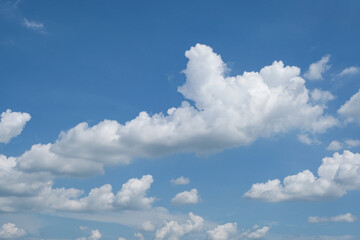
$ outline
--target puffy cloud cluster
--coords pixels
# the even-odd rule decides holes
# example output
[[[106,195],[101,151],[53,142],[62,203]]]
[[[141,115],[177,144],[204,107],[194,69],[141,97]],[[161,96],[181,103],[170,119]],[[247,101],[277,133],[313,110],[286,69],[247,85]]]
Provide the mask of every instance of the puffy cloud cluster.
[[[270,229],[270,227],[266,226],[260,228],[257,224],[252,229],[244,230],[240,232],[238,231],[236,223],[228,223],[223,225],[219,225],[213,229],[207,231],[207,235],[209,240],[225,240],[246,239],[260,239],[264,237]]]
[[[203,228],[204,223],[204,219],[190,212],[189,215],[189,219],[184,223],[180,223],[176,221],[169,221],[165,223],[163,227],[157,230],[155,236],[156,236],[156,240],[161,240],[165,239],[170,240],[177,240],[181,237],[187,234],[188,234],[201,231]]]
[[[180,205],[189,204],[195,204],[199,202],[200,197],[199,197],[197,189],[194,188],[189,191],[186,191],[176,194],[175,197],[172,198],[171,202],[174,204]]]
[[[330,55],[325,55],[317,62],[311,64],[308,70],[304,75],[304,77],[310,80],[322,80],[323,78],[323,73],[330,69],[332,67],[328,63],[330,59]]]
[[[331,217],[324,217],[312,216],[308,218],[308,222],[312,223],[327,222],[346,222],[351,223],[356,221],[357,219],[357,217],[350,213],[345,213],[347,214],[342,214],[337,216]]]
[[[317,89],[312,90],[311,93],[311,99],[315,102],[321,103],[325,103],[331,100],[335,99],[335,97],[328,91],[324,91],[316,88]]]
[[[334,153],[333,157],[327,157],[323,158],[321,166],[318,169],[318,177],[315,177],[311,171],[305,170],[295,175],[286,176],[282,184],[279,179],[271,180],[265,183],[258,183],[254,184],[249,191],[244,194],[245,197],[251,199],[256,199],[271,202],[291,201],[300,200],[312,201],[329,199],[343,196],[349,190],[356,190],[360,189],[360,154],[345,150],[342,154]]]
[[[23,229],[19,228],[13,223],[7,223],[3,225],[2,226],[0,230],[0,239],[14,239],[19,238],[25,235],[26,235],[26,231]]]
[[[338,111],[339,114],[344,117],[347,122],[355,122],[359,124],[360,124],[360,88],[359,91],[355,94],[343,105],[342,105]]]
[[[207,233],[208,239],[213,240],[227,240],[234,239],[237,237],[238,231],[237,227],[237,223],[225,223],[227,224],[217,226],[213,229],[212,230],[208,230]]]
[[[1,113],[0,124],[0,143],[7,143],[9,142],[11,138],[18,136],[22,131],[26,124],[31,118],[30,114],[26,113],[17,112],[13,112],[9,109],[4,112]]]
[[[310,99],[308,90],[305,86],[305,80],[300,77],[300,69],[296,67],[284,66],[283,62],[279,61],[263,68],[258,72],[245,72],[241,75],[233,76],[226,76],[227,68],[221,57],[206,45],[197,44],[184,54],[189,60],[185,69],[186,83],[177,89],[185,98],[194,102],[195,106],[185,101],[178,107],[170,108],[166,114],[160,113],[151,116],[146,112],[142,112],[134,119],[130,120],[124,124],[109,120],[105,120],[92,127],[83,122],[68,131],[62,132],[56,142],[51,144],[37,144],[19,158],[19,168],[25,171],[43,171],[58,175],[87,176],[103,173],[105,166],[116,164],[128,164],[135,158],[151,158],[178,152],[184,152],[207,153],[249,144],[258,139],[293,130],[315,133],[323,132],[338,123],[336,119],[323,113],[326,107],[323,103],[318,104]],[[313,98],[323,101],[329,99],[329,93],[319,91],[319,94],[313,93]]]
[[[150,188],[153,178],[151,175],[145,175],[140,179],[134,178],[123,184],[121,189],[115,195],[112,191],[112,187],[109,183],[97,188],[92,189],[87,196],[81,198],[83,191],[72,188],[53,188],[53,176],[45,173],[31,173],[23,172],[17,169],[17,163],[15,158],[8,158],[4,155],[0,155],[0,211],[7,212],[14,212],[26,210],[38,210],[49,209],[67,211],[97,211],[120,210],[129,210],[150,209],[154,199],[153,197],[146,197],[146,193]]]

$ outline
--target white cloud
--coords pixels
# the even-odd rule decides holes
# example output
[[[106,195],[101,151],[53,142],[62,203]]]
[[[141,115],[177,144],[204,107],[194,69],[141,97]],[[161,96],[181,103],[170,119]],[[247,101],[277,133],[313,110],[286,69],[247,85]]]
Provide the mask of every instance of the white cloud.
[[[7,143],[9,142],[11,138],[18,136],[22,131],[26,124],[31,118],[30,114],[26,113],[17,112],[13,112],[9,109],[5,110],[7,111],[1,113],[0,126],[0,143]]]
[[[342,105],[338,111],[339,114],[345,118],[346,122],[356,122],[360,124],[360,90],[355,94],[343,105]]]
[[[134,236],[137,240],[145,240],[144,236],[140,233],[135,233]]]
[[[308,217],[308,222],[312,223],[327,222],[346,222],[351,223],[356,221],[357,219],[357,217],[350,213],[345,213],[347,214],[342,214],[337,216],[331,217],[322,217],[314,216]]]
[[[211,230],[208,230],[207,233],[208,239],[213,240],[223,240],[236,239],[238,232],[237,227],[237,223],[227,223],[223,225],[218,225],[218,226]]]
[[[360,140],[356,139],[347,139],[346,141],[345,139],[345,144],[349,146],[347,147],[356,147],[360,145]]]
[[[335,140],[331,142],[326,149],[332,151],[338,151],[342,149],[343,149],[343,144],[340,142],[336,140]]]
[[[125,238],[121,237],[119,237],[118,240],[127,240]]]
[[[329,145],[328,144],[327,150],[334,151],[338,151],[342,149],[348,149],[359,146],[360,144],[360,140],[356,139],[348,139],[343,142],[341,142],[337,140],[332,141]]]
[[[94,230],[93,231],[92,229],[91,234],[88,238],[84,237],[78,238],[75,240],[97,240],[101,239],[102,236],[98,229]]]
[[[62,132],[54,144],[37,145],[20,157],[19,167],[27,171],[47,171],[57,175],[88,176],[103,173],[104,166],[116,164],[128,164],[135,158],[152,158],[178,152],[210,153],[220,151],[224,149],[250,144],[259,138],[264,138],[294,130],[299,130],[303,132],[320,133],[339,123],[335,118],[324,114],[325,105],[311,102],[305,84],[305,80],[300,77],[300,69],[296,67],[285,66],[281,61],[275,61],[272,65],[264,67],[258,72],[245,72],[241,75],[225,78],[226,66],[219,55],[207,46],[198,44],[184,53],[189,60],[185,70],[186,80],[185,84],[177,89],[184,97],[195,103],[195,108],[185,101],[178,107],[169,108],[166,114],[160,113],[151,116],[146,112],[142,112],[134,119],[122,124],[115,121],[105,120],[94,126],[90,126],[86,123],[81,123],[66,132]]]
[[[347,191],[360,189],[360,154],[345,150],[342,154],[334,153],[333,157],[327,157],[323,158],[321,166],[318,169],[318,177],[315,177],[312,172],[306,170],[295,175],[287,176],[282,183],[277,179],[269,181],[265,183],[258,183],[254,184],[249,191],[244,194],[244,196],[250,199],[256,199],[270,202],[293,201],[299,200],[316,201],[340,197],[347,193]]]
[[[145,231],[149,231],[150,232],[155,230],[155,228],[154,224],[150,221],[147,221],[143,223],[139,226],[139,230]]]
[[[324,73],[331,68],[331,64],[330,66],[328,63],[330,59],[330,55],[325,55],[317,62],[311,64],[308,71],[304,74],[304,77],[310,80],[322,80],[323,78],[323,73]]]
[[[23,25],[29,29],[39,31],[43,31],[44,29],[44,25],[42,23],[31,20],[29,20],[25,18],[24,17]]]
[[[264,226],[260,228],[257,224],[252,229],[244,230],[240,232],[238,231],[236,223],[228,223],[223,225],[219,225],[213,229],[207,231],[207,235],[209,240],[226,240],[247,239],[260,239],[264,237],[270,229],[270,227],[268,226]]]
[[[176,179],[172,179],[171,182],[172,183],[176,185],[185,185],[190,183],[190,179],[188,178],[186,178],[182,176],[180,176],[180,177]]]
[[[258,228],[256,225],[254,229],[253,227],[253,231],[249,232],[246,232],[244,233],[247,238],[250,239],[260,239],[264,237],[270,229],[271,228],[267,226],[261,227],[263,228]]]
[[[329,91],[325,91],[315,88],[317,89],[312,90],[311,93],[311,98],[314,102],[325,103],[331,100],[335,99],[335,97]]]
[[[197,216],[190,212],[189,215],[189,219],[184,223],[180,223],[176,221],[170,221],[165,223],[163,227],[157,230],[155,236],[156,236],[156,240],[161,240],[165,239],[172,240],[176,240],[180,239],[183,235],[189,234],[200,231],[203,229],[204,221],[204,219],[199,216]]]
[[[23,229],[19,228],[13,223],[7,223],[3,225],[2,226],[0,230],[0,239],[15,239],[24,236],[26,233],[27,232]]]
[[[340,74],[339,72],[339,76],[343,76],[352,75],[358,74],[360,72],[360,68],[358,67],[352,66],[347,68],[345,68]]]
[[[191,204],[195,204],[199,202],[199,197],[197,189],[194,188],[189,191],[186,191],[176,194],[175,197],[172,198],[171,202],[174,204],[180,205]]]
[[[321,143],[320,141],[313,136],[312,138],[307,134],[300,134],[297,136],[299,141],[305,144],[309,145],[313,144],[317,144]]]

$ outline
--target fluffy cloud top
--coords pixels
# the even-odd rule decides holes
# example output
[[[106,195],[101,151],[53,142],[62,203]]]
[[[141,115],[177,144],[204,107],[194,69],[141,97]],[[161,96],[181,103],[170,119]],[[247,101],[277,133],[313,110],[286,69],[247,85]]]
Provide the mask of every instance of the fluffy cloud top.
[[[347,222],[351,223],[356,221],[357,219],[357,217],[350,213],[345,213],[347,214],[342,214],[337,216],[331,217],[324,217],[312,216],[308,218],[308,222],[312,223],[327,222]]]
[[[172,179],[171,182],[172,183],[176,185],[185,185],[190,183],[190,179],[188,178],[186,178],[182,176],[176,179]]]
[[[321,166],[318,169],[318,177],[315,177],[312,172],[306,170],[295,175],[287,176],[282,183],[277,179],[269,181],[265,183],[255,183],[250,190],[243,195],[246,197],[252,199],[256,199],[271,202],[305,200],[309,201],[330,199],[343,196],[349,190],[356,190],[360,189],[360,154],[355,154],[349,151],[344,151],[343,154],[336,153],[331,157],[323,158]]]
[[[285,66],[281,61],[275,61],[272,65],[264,67],[258,72],[245,72],[241,75],[225,77],[226,66],[221,57],[206,45],[197,44],[184,54],[189,60],[185,71],[186,83],[177,89],[186,98],[195,103],[195,107],[185,101],[178,107],[170,108],[166,114],[160,113],[151,116],[146,112],[142,112],[134,119],[122,124],[115,121],[105,120],[94,126],[90,126],[86,123],[81,123],[69,130],[61,133],[57,141],[53,144],[35,145],[19,159],[19,167],[26,171],[44,171],[59,175],[86,176],[103,173],[105,166],[116,164],[128,164],[135,158],[152,158],[178,152],[186,152],[205,153],[220,151],[224,149],[250,144],[257,139],[294,130],[315,133],[323,132],[327,129],[337,124],[337,119],[324,115],[325,104],[312,103],[305,85],[305,80],[300,77],[300,69],[296,67]]]
[[[195,204],[199,202],[200,197],[199,197],[197,189],[194,188],[189,191],[185,191],[177,194],[172,198],[171,202],[174,204],[180,205],[191,204]]]
[[[16,227],[17,226],[13,223],[7,223],[1,226],[3,227],[0,230],[0,239],[15,239],[24,236],[26,233],[27,232],[23,229]]]
[[[213,240],[227,240],[235,238],[238,232],[237,227],[237,223],[227,223],[223,225],[219,225],[215,228],[211,230],[208,230],[207,233],[208,239]]]
[[[310,80],[322,80],[323,78],[323,73],[330,69],[331,65],[328,64],[328,63],[330,59],[330,55],[325,55],[317,62],[311,64],[308,71],[304,74],[304,77]]]
[[[180,239],[184,235],[200,231],[203,229],[204,219],[199,216],[197,216],[190,212],[189,215],[189,219],[184,223],[180,223],[176,221],[170,221],[165,223],[164,226],[156,231],[156,240],[161,240],[165,239],[170,240],[176,240]]]
[[[22,131],[26,124],[31,118],[30,114],[26,113],[17,112],[13,112],[9,109],[4,112],[1,113],[0,126],[0,143],[7,143],[9,142],[11,138],[18,136]]]
[[[355,94],[343,105],[342,105],[338,111],[339,114],[345,118],[347,122],[358,122],[356,123],[360,124],[360,88],[359,91]]]

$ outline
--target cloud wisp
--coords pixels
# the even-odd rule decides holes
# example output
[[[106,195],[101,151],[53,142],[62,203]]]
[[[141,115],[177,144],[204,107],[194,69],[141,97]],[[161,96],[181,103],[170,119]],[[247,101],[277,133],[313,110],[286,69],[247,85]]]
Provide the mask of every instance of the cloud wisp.
[[[26,113],[17,112],[13,112],[9,109],[5,110],[7,111],[1,113],[0,124],[0,143],[7,143],[13,138],[19,135],[22,131],[26,124],[31,118],[30,114]]]
[[[342,214],[337,216],[331,217],[324,217],[312,216],[308,217],[308,222],[311,223],[329,222],[343,222],[352,223],[356,221],[357,219],[357,217],[350,213],[345,213],[347,214]]]
[[[310,80],[323,80],[323,74],[332,67],[330,66],[332,65],[328,64],[328,63],[330,59],[330,55],[325,55],[317,62],[311,64],[307,72],[305,72],[304,77]]]

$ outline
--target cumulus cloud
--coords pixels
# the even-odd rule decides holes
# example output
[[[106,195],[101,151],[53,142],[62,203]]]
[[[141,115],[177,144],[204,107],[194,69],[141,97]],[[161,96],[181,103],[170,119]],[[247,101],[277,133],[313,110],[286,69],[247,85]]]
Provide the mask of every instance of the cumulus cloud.
[[[308,217],[308,222],[312,223],[329,222],[346,222],[351,223],[356,221],[357,219],[357,217],[350,213],[345,213],[347,214],[342,214],[337,216],[331,217],[322,217],[314,216]]]
[[[343,105],[342,105],[338,111],[338,112],[341,116],[345,118],[346,122],[355,122],[359,124],[360,124],[360,88],[359,91],[355,94]]]
[[[19,238],[25,235],[26,235],[26,231],[23,229],[19,228],[13,223],[7,223],[3,225],[2,226],[0,230],[0,239],[14,239]]]
[[[258,227],[260,226],[256,225],[251,229],[246,230],[242,230],[241,232],[238,231],[236,223],[228,223],[223,225],[219,225],[213,229],[207,231],[207,235],[209,240],[225,240],[246,239],[260,239],[264,237],[270,229],[270,227],[268,226]]]
[[[186,178],[182,176],[180,176],[180,177],[176,179],[172,179],[171,182],[172,184],[179,185],[185,185],[190,183],[190,179],[188,178]]]
[[[67,131],[62,132],[55,143],[35,145],[19,159],[19,167],[26,171],[46,171],[59,175],[82,176],[89,176],[103,173],[105,166],[116,164],[128,164],[135,158],[152,158],[178,152],[210,153],[249,144],[260,138],[264,138],[294,130],[299,130],[303,132],[320,133],[333,126],[339,124],[335,118],[324,114],[325,105],[312,102],[309,96],[309,91],[305,86],[305,80],[300,77],[300,69],[296,67],[286,66],[280,61],[275,61],[272,65],[264,67],[258,72],[245,72],[241,75],[225,77],[226,65],[218,54],[214,53],[212,49],[205,45],[198,44],[186,51],[185,55],[189,60],[185,70],[186,82],[177,89],[187,99],[193,102],[195,107],[185,100],[179,107],[170,108],[167,112],[150,115],[146,112],[142,112],[135,118],[123,124],[110,120],[105,120],[91,127],[84,122]]]
[[[29,211],[50,209],[54,210],[80,212],[102,211],[117,210],[136,210],[151,209],[151,205],[156,198],[146,196],[147,192],[150,188],[153,179],[151,175],[144,175],[141,179],[133,178],[128,180],[115,195],[112,191],[112,187],[109,183],[97,188],[93,188],[86,197],[82,197],[84,191],[73,188],[53,188],[53,176],[47,174],[22,172],[17,169],[15,158],[8,158],[4,155],[0,155],[0,211],[7,212]]]
[[[201,231],[203,228],[204,223],[204,219],[190,212],[189,215],[189,219],[184,223],[180,223],[176,221],[171,221],[165,222],[164,226],[156,231],[155,238],[156,236],[156,240],[161,240],[165,239],[170,240],[177,240],[181,238],[182,236],[193,233]]]
[[[315,177],[311,171],[305,170],[295,175],[286,176],[282,184],[279,179],[269,180],[265,183],[258,183],[254,184],[249,191],[244,194],[244,197],[251,199],[256,199],[270,202],[293,201],[303,200],[308,201],[316,201],[330,199],[340,197],[346,194],[350,190],[356,190],[360,189],[360,154],[345,150],[342,154],[336,153],[331,157],[327,157],[323,158],[322,163],[318,169],[318,177]]]
[[[94,230],[93,231],[92,229],[91,234],[88,238],[84,237],[78,238],[75,240],[97,240],[101,239],[102,236],[98,229]]]
[[[26,113],[17,112],[13,112],[9,109],[5,110],[7,111],[1,113],[0,126],[0,143],[7,143],[9,142],[11,138],[18,136],[22,131],[26,124],[31,118],[30,114]]]
[[[238,223],[227,223],[223,225],[218,225],[218,226],[211,230],[208,230],[207,233],[208,239],[213,240],[226,240],[235,239],[238,233],[237,224]]]
[[[331,68],[331,64],[330,66],[328,63],[330,59],[330,55],[325,55],[317,62],[311,64],[307,72],[305,72],[304,77],[310,80],[322,80],[323,78],[323,73],[324,73]]]
[[[197,189],[194,188],[189,191],[185,191],[177,194],[172,198],[171,202],[174,204],[180,205],[191,204],[195,204],[199,202],[200,197],[199,197]]]
[[[346,68],[340,73],[339,72],[339,76],[345,76],[358,74],[360,72],[360,68],[358,67],[353,66]]]

